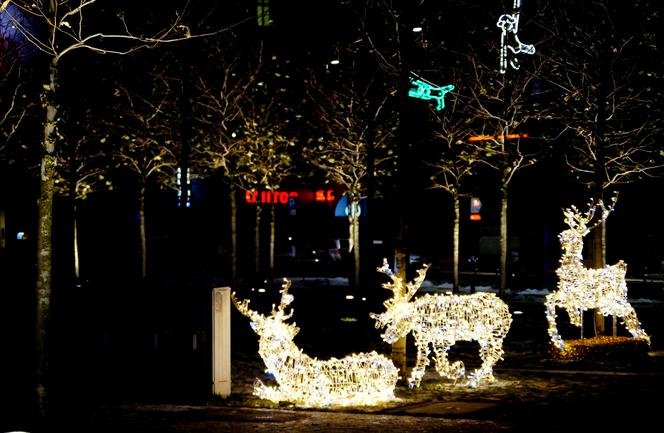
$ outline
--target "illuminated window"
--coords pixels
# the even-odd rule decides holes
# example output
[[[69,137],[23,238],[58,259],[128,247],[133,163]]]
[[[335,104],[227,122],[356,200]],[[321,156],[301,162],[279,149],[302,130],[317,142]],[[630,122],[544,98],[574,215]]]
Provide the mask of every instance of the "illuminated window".
[[[262,27],[266,27],[270,25],[270,0],[257,0],[257,20],[258,26]]]

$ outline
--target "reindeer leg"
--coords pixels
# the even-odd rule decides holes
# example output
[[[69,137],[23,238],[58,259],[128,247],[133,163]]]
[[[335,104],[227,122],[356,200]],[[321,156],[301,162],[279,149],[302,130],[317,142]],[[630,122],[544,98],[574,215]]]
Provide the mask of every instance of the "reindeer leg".
[[[626,302],[624,308],[628,313],[622,317],[623,322],[633,338],[646,340],[650,346],[650,338],[643,329],[641,329],[639,320],[634,309],[630,304]]]
[[[463,362],[460,360],[450,364],[447,357],[447,353],[453,342],[446,342],[436,341],[433,345],[434,352],[436,357],[435,360],[435,365],[436,369],[440,375],[456,381],[458,379],[465,377],[465,368]]]
[[[256,379],[254,383],[254,390],[253,394],[258,397],[264,399],[272,401],[277,403],[283,400],[283,396],[279,386],[271,386],[265,385],[260,379]]]
[[[429,349],[429,342],[421,340],[416,340],[417,352],[417,359],[416,364],[412,370],[408,383],[410,388],[419,387],[422,377],[424,376],[425,370],[429,363],[430,362],[428,357],[430,352]]]
[[[557,294],[553,293],[546,296],[545,301],[546,310],[546,314],[548,322],[548,332],[550,336],[552,342],[558,349],[562,350],[565,344],[563,340],[560,336],[557,328],[556,317],[556,310],[557,300],[555,295]]]
[[[493,374],[492,369],[496,362],[501,359],[503,352],[502,346],[503,338],[490,338],[492,339],[477,341],[480,345],[480,356],[483,361],[481,367],[472,373],[469,385],[474,388],[476,387],[484,380],[491,382],[495,380]]]

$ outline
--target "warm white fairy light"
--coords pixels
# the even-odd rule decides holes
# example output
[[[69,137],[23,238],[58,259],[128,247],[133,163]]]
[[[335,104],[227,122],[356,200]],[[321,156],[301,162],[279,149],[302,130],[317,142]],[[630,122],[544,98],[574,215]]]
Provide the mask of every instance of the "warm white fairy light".
[[[502,358],[503,351],[502,344],[511,324],[511,317],[507,305],[493,293],[478,292],[474,294],[454,295],[448,294],[426,295],[409,302],[424,281],[428,265],[417,271],[418,275],[412,282],[406,283],[392,272],[385,259],[383,266],[377,270],[390,276],[391,282],[382,285],[393,292],[393,297],[384,302],[386,309],[384,313],[370,315],[377,321],[376,328],[385,328],[385,332],[381,335],[386,342],[392,343],[412,332],[418,352],[416,364],[410,373],[409,386],[419,386],[429,361],[430,343],[433,348],[435,356],[435,368],[441,376],[456,380],[465,377],[465,368],[461,361],[450,363],[447,357],[447,350],[458,341],[477,341],[480,346],[480,356],[483,364],[469,376],[469,385],[475,387],[483,381],[493,381],[492,369],[496,362]]]
[[[588,223],[594,218],[597,208],[603,212],[598,216],[596,224],[603,222],[614,208],[616,197],[608,209],[601,200],[596,204],[590,203],[589,211],[583,215],[575,206],[564,210],[565,223],[570,227],[559,234],[559,238],[561,242],[562,254],[559,267],[556,271],[558,278],[557,290],[545,297],[546,313],[549,325],[548,332],[553,343],[559,349],[563,349],[565,344],[558,331],[556,321],[556,306],[565,309],[569,316],[571,324],[581,328],[583,312],[589,309],[597,309],[605,316],[612,315],[622,318],[624,325],[634,338],[644,339],[650,344],[649,336],[642,330],[634,309],[627,300],[627,288],[625,279],[626,265],[621,259],[617,264],[598,269],[586,269],[583,264],[583,238],[594,226],[588,227]]]
[[[276,402],[287,401],[308,407],[371,405],[394,400],[394,391],[398,377],[398,370],[388,358],[375,352],[354,354],[338,359],[321,360],[305,355],[292,340],[300,329],[294,324],[285,323],[293,314],[292,308],[288,314],[285,310],[294,298],[288,292],[291,282],[284,278],[279,308],[273,307],[270,315],[266,316],[249,309],[249,300],[238,301],[233,293],[234,306],[244,315],[251,319],[251,327],[259,336],[259,354],[267,367],[267,371],[274,376],[278,386],[267,386],[257,379],[254,389],[254,395]]]
[[[508,50],[512,53],[511,59],[509,61],[509,65],[517,71],[520,67],[518,60],[516,57],[517,54],[535,54],[535,47],[530,44],[525,44],[521,42],[518,35],[521,0],[514,0],[513,9],[513,14],[504,14],[500,16],[496,24],[501,30],[500,67],[500,73],[503,74],[506,72],[508,64]],[[514,44],[510,46],[507,42],[507,38],[511,33]]]

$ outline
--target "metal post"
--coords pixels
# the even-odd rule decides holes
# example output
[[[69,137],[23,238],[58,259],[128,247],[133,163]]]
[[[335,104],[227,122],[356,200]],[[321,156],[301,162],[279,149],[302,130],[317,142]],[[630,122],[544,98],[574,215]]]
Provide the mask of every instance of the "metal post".
[[[231,289],[228,287],[214,288],[212,303],[212,364],[213,386],[213,394],[225,397],[230,395],[231,389],[231,372],[230,351],[231,347],[230,343],[231,339],[230,328],[230,299]]]

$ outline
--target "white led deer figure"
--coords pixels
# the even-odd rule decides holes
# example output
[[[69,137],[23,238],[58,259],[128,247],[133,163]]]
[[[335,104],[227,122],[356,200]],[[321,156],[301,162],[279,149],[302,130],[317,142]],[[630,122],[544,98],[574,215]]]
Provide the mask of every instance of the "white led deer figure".
[[[286,308],[295,299],[288,292],[291,282],[285,279],[282,286],[280,303],[277,308],[273,305],[271,314],[266,316],[249,309],[249,300],[238,301],[234,293],[232,298],[234,304],[240,312],[251,320],[251,327],[259,336],[259,354],[267,367],[267,371],[273,375],[278,386],[267,386],[257,379],[254,388],[254,395],[276,402],[287,401],[310,407],[361,405],[370,405],[393,400],[396,383],[398,379],[398,370],[390,359],[375,352],[354,354],[340,359],[319,360],[306,355],[296,345],[293,340],[299,329],[295,324],[285,323],[292,317],[293,311],[286,313]]]
[[[615,264],[598,269],[586,269],[583,264],[583,237],[606,219],[615,206],[616,197],[614,197],[611,205],[607,207],[600,199],[596,205],[591,201],[589,209],[585,214],[579,211],[573,206],[564,210],[565,223],[570,227],[559,234],[559,238],[561,242],[562,254],[559,267],[556,271],[558,278],[557,290],[545,297],[546,312],[549,325],[548,330],[552,343],[559,349],[563,349],[565,344],[558,331],[556,323],[556,306],[565,309],[569,315],[570,323],[578,327],[582,326],[583,312],[589,309],[598,309],[601,314],[619,316],[633,337],[643,339],[650,343],[649,336],[642,330],[634,309],[627,300],[627,288],[625,278],[627,265],[621,260]],[[588,224],[596,217],[595,223],[589,227]],[[600,208],[601,214],[595,213]]]
[[[482,292],[466,295],[439,294],[435,295],[427,295],[411,300],[424,280],[428,265],[417,271],[417,276],[411,283],[406,283],[392,272],[385,260],[383,267],[377,269],[391,278],[391,282],[382,285],[393,292],[393,297],[384,302],[386,312],[379,314],[372,313],[371,317],[375,319],[377,328],[386,328],[381,337],[390,344],[412,332],[417,350],[417,360],[409,379],[409,387],[419,386],[429,361],[430,345],[432,345],[435,355],[435,368],[441,376],[455,380],[466,377],[463,361],[450,362],[447,357],[447,351],[458,341],[478,341],[480,348],[481,366],[470,375],[468,384],[472,387],[476,387],[483,381],[490,381],[494,380],[492,369],[496,362],[502,358],[503,351],[502,344],[511,324],[511,317],[507,305],[493,293]]]

